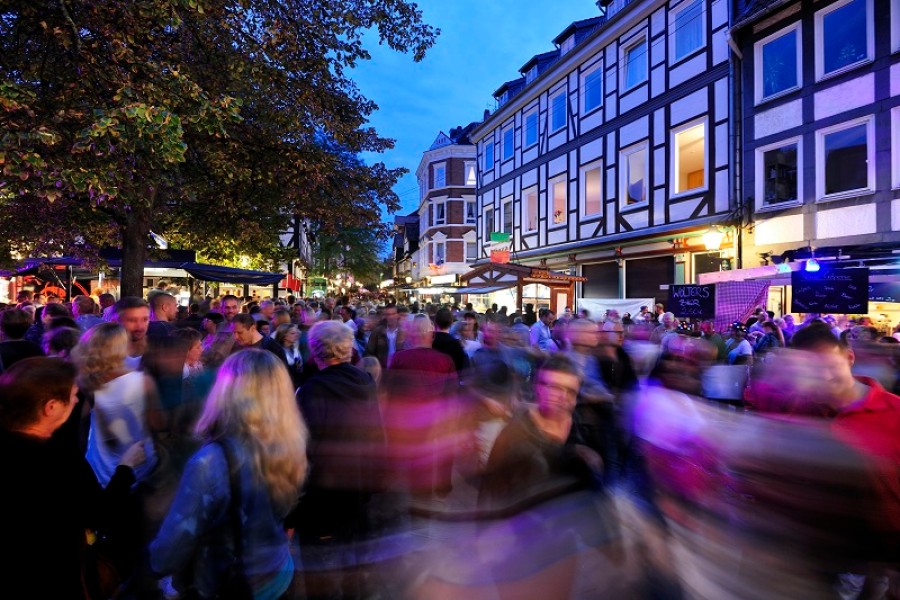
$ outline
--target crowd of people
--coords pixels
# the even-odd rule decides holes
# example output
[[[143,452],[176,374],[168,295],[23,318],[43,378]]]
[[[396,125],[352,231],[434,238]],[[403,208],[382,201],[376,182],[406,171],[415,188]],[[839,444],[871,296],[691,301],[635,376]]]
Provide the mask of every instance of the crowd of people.
[[[243,587],[255,598],[896,598],[900,537],[900,400],[898,396],[899,334],[878,331],[869,320],[808,315],[799,323],[759,308],[748,320],[717,330],[715,321],[683,323],[660,304],[634,315],[540,308],[511,313],[496,304],[481,314],[468,305],[402,304],[392,298],[242,299],[228,294],[180,307],[175,297],[157,288],[145,298],[79,297],[40,305],[28,292],[0,310],[0,474],[8,490],[0,496],[0,514],[13,557],[0,563],[5,598],[214,598]]]

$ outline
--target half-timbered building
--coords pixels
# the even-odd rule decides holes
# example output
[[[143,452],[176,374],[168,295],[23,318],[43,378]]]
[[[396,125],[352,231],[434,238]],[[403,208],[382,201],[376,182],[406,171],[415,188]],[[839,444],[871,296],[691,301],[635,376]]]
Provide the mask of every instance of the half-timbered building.
[[[693,281],[700,272],[720,268],[732,254],[706,251],[700,236],[731,213],[733,193],[729,78],[728,3],[716,0],[633,0],[613,2],[603,14],[571,24],[554,39],[555,50],[531,58],[520,70],[521,78],[505,83],[496,93],[497,108],[469,136],[477,146],[478,255],[481,263],[489,261],[491,232],[511,234],[513,263],[559,270],[588,278],[577,290],[577,296],[608,298],[661,297],[660,285]]]

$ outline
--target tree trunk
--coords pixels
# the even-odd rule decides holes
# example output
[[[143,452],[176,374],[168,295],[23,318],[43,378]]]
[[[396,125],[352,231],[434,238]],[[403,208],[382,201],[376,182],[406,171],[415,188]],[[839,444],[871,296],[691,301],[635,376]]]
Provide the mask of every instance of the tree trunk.
[[[122,238],[122,260],[120,281],[121,291],[121,297],[130,296],[143,297],[143,276],[144,266],[147,250],[147,242],[150,230],[150,220],[152,209],[148,206],[140,204],[131,208],[127,215]]]

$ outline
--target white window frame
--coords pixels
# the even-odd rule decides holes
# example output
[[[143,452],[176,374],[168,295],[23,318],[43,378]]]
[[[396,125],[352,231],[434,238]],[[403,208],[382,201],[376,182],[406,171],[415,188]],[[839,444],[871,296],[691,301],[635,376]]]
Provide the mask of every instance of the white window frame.
[[[445,200],[433,202],[432,206],[433,210],[432,217],[432,226],[442,226],[447,224],[447,208]],[[439,208],[443,210],[443,217],[441,220],[438,216]]]
[[[770,35],[754,44],[754,71],[755,104],[758,105],[764,102],[795,92],[802,87],[802,22],[797,22]],[[797,85],[775,93],[768,96],[764,96],[763,78],[764,74],[763,55],[763,47],[769,43],[794,31],[797,39],[795,66],[797,78]]]
[[[525,74],[526,80],[526,84],[531,83],[537,76],[537,72],[538,68],[536,64],[530,68]]]
[[[435,163],[432,165],[433,173],[433,184],[431,189],[437,189],[447,187],[447,169],[445,161],[440,163]],[[442,171],[443,173],[443,180],[439,182],[438,173]]]
[[[522,190],[522,201],[522,230],[526,233],[537,232],[539,225],[539,200],[538,187],[534,185]],[[529,202],[529,196],[534,196],[534,215],[531,214],[531,206]],[[533,217],[534,227],[530,227],[530,221]]]
[[[891,152],[892,178],[892,189],[900,189],[900,106],[891,109],[891,132],[892,148]]]
[[[757,211],[775,210],[803,204],[803,152],[802,135],[778,141],[755,149],[755,194]],[[765,200],[765,165],[764,156],[766,152],[778,149],[793,144],[797,145],[797,167],[798,171],[797,198],[791,201],[778,202],[769,204]]]
[[[703,50],[707,46],[706,7],[706,2],[703,0],[685,0],[669,11],[669,51],[672,58],[669,64],[679,62]],[[676,50],[677,46],[676,39],[677,33],[679,28],[676,25],[678,15],[696,2],[700,3],[700,18],[701,40],[699,45],[682,56],[676,56]]]
[[[539,139],[539,114],[537,108],[535,108],[526,113],[523,120],[524,124],[523,131],[523,149],[529,148],[537,144]],[[534,131],[534,141],[528,141],[528,122],[533,116],[535,124]]]
[[[505,162],[515,157],[515,127],[513,123],[507,127],[503,129],[501,137],[502,141],[502,158],[501,162]]]
[[[495,149],[493,141],[485,141],[483,148],[483,158],[484,170],[488,171],[493,169],[496,162]],[[490,146],[490,153],[491,161],[489,165],[487,160],[488,156],[488,149]]]
[[[564,88],[550,97],[549,110],[550,125],[552,134],[566,129],[568,119],[567,92]],[[563,113],[562,124],[559,126],[554,128],[554,124],[555,108],[557,99],[561,97],[562,99],[562,107]]]
[[[471,241],[464,239],[464,250],[465,262],[469,262],[478,260],[479,256],[477,241]],[[470,246],[473,251],[470,256]]]
[[[866,58],[829,73],[824,73],[824,32],[823,28],[825,16],[834,11],[856,0],[841,0],[820,10],[815,13],[815,65],[816,81],[834,77],[868,63],[874,61],[874,42],[875,44],[873,9],[873,0],[863,0],[866,12]]]
[[[649,44],[646,32],[630,39],[627,43],[621,45],[620,55],[621,89],[623,93],[627,92],[640,86],[648,81],[649,75]],[[644,43],[645,49],[644,56],[645,74],[645,78],[637,82],[631,86],[627,86],[628,53],[639,45]]]
[[[874,115],[869,115],[819,130],[815,134],[816,147],[815,151],[816,197],[817,201],[826,201],[850,197],[854,197],[873,193],[875,189],[875,136]],[[824,137],[828,135],[846,129],[857,126],[862,124],[866,124],[867,140],[867,187],[825,195]]]
[[[648,205],[651,191],[650,182],[651,173],[650,170],[650,158],[649,145],[647,141],[642,141],[625,148],[619,150],[619,166],[620,210],[630,210]],[[645,160],[644,171],[645,200],[631,204],[627,204],[628,194],[628,160],[629,156],[640,151],[644,151]]]
[[[512,235],[515,224],[515,203],[512,195],[500,199],[501,225],[501,230],[505,233]],[[507,206],[508,204],[510,215],[510,229],[507,233],[506,228]]]
[[[689,196],[707,192],[709,188],[709,145],[710,137],[707,117],[703,117],[682,124],[672,129],[670,141],[671,145],[670,198],[676,198]],[[704,155],[703,159],[704,173],[703,184],[699,187],[678,191],[680,171],[679,173],[680,149],[677,142],[678,135],[699,125],[703,125],[704,135]]]
[[[575,45],[575,35],[574,33],[569,36],[565,38],[560,46],[560,54],[561,56],[567,53],[573,49]]]
[[[581,85],[581,111],[583,116],[599,109],[604,105],[604,97],[603,64],[601,60],[600,62],[587,70],[582,74],[580,79]],[[590,107],[587,106],[587,78],[599,72],[600,76],[599,80],[600,94],[599,102],[596,106]]]
[[[548,229],[560,229],[565,228],[568,224],[568,212],[569,200],[568,177],[565,172],[548,180],[547,198],[548,210]],[[561,184],[565,192],[565,203],[562,215],[563,219],[560,223],[554,223],[555,199],[555,192],[556,186]]]
[[[490,206],[485,207],[483,215],[483,226],[484,228],[483,243],[490,243],[490,235],[494,232],[495,210],[494,210],[493,201]],[[490,218],[488,218],[488,213],[490,213]]]
[[[466,200],[464,207],[465,212],[464,219],[464,224],[477,224],[478,217],[477,200]],[[471,220],[469,214],[469,206],[470,204],[474,207],[472,213]]]
[[[430,263],[435,265],[439,265],[447,262],[447,245],[446,240],[435,240],[431,242],[432,246],[432,250]],[[438,260],[440,254],[437,250],[441,247],[443,247],[443,254],[441,263]]]
[[[468,188],[468,186],[475,187],[477,184],[477,176],[476,163],[473,161],[467,161],[464,163],[465,173],[465,184]],[[470,180],[470,173],[471,175],[471,183]]]
[[[604,185],[604,176],[602,160],[597,159],[580,167],[579,173],[581,204],[581,213],[583,217],[588,218],[600,217],[603,215],[604,199],[603,189]],[[587,204],[587,173],[594,170],[598,170],[600,178],[600,189],[599,208],[597,212],[588,213]]]
[[[900,0],[891,0],[891,52],[894,53],[900,52]]]

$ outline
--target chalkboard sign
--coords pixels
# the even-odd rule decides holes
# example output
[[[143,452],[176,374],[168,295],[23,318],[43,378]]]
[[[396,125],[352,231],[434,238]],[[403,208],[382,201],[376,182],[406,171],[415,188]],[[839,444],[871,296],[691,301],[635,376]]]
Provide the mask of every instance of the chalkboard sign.
[[[705,285],[670,285],[668,308],[677,318],[713,318],[715,314],[715,284]]]
[[[869,286],[868,296],[870,301],[890,303],[896,303],[900,302],[900,283],[896,282],[882,282],[878,283],[870,283]]]
[[[868,313],[869,287],[869,268],[846,268],[844,269],[823,269],[817,272],[797,271],[792,272],[793,294],[791,308],[791,312],[812,313],[862,314]]]

